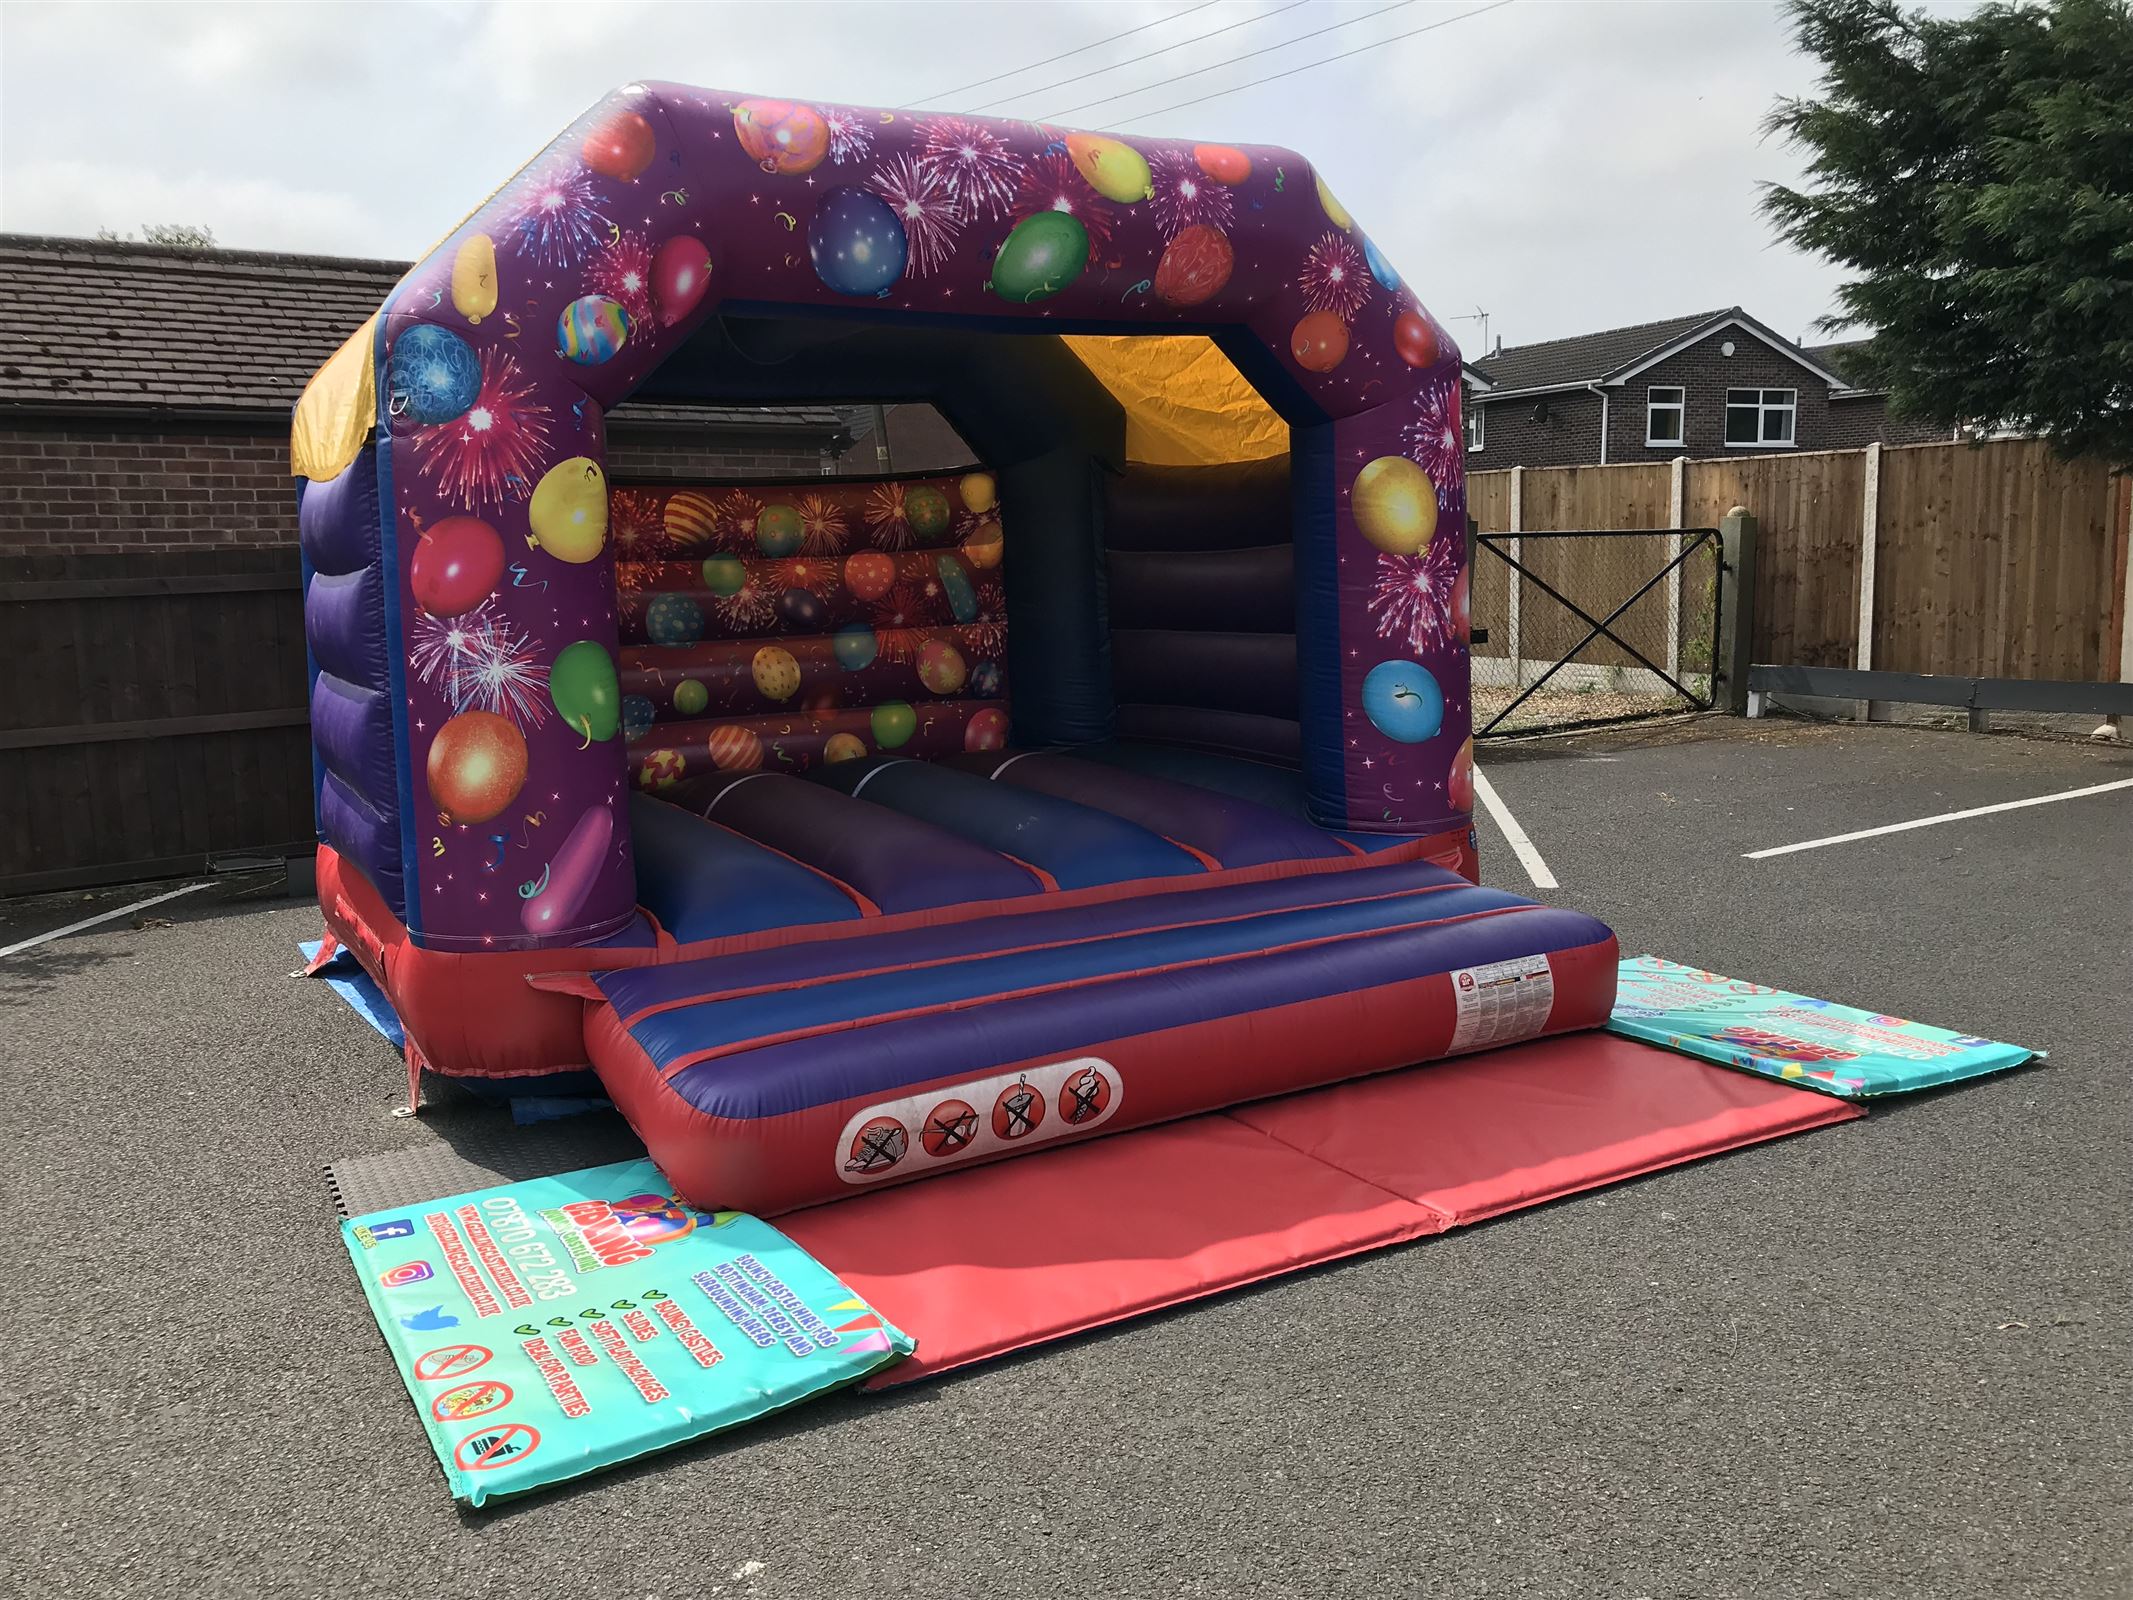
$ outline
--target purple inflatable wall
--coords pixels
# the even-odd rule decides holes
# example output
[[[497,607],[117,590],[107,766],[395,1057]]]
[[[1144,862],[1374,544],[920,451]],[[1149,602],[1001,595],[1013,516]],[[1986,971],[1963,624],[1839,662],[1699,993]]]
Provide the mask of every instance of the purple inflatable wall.
[[[397,915],[405,917],[402,823],[405,809],[400,780],[404,757],[393,726],[400,658],[385,611],[389,580],[381,553],[376,451],[368,448],[336,479],[303,485],[299,516],[300,544],[306,572],[305,627],[312,672],[310,703],[317,817],[321,839],[362,869]]]

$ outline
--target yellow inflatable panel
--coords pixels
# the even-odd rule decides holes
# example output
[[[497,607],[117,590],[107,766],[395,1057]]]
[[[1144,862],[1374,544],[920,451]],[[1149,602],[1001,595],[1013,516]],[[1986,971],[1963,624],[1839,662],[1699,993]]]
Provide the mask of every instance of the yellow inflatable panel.
[[[335,478],[355,460],[376,423],[375,351],[377,316],[373,316],[337,350],[310,380],[298,402],[292,422],[291,459],[293,474],[316,482]]]
[[[1065,343],[1122,405],[1127,417],[1128,460],[1153,465],[1190,466],[1253,460],[1284,454],[1289,449],[1289,428],[1210,339],[1202,335],[1136,336],[1065,336]]]

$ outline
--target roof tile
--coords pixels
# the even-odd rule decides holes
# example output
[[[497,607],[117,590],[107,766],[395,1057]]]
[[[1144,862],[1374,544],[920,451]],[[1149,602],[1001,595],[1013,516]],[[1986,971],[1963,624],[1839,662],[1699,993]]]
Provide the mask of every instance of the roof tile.
[[[230,250],[197,250],[82,239],[0,234],[0,411],[115,409],[287,414],[316,369],[379,307],[409,266],[403,262]],[[756,408],[626,403],[619,415],[637,421],[711,422],[820,435],[841,429],[845,414],[833,407]]]
[[[1494,390],[1507,391],[1574,386],[1599,380],[1606,374],[1736,308],[1724,309],[1504,349],[1468,363],[1486,377]]]

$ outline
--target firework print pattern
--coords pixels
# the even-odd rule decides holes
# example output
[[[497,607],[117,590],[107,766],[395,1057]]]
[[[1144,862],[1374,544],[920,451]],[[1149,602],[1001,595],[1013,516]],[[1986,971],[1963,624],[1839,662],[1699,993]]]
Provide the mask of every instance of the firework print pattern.
[[[910,271],[923,278],[939,270],[953,255],[965,221],[946,173],[903,155],[876,171],[869,181],[870,190],[886,202],[903,229],[909,253]]]
[[[410,930],[449,949],[573,942],[622,927],[635,908],[627,828],[538,932],[481,868],[490,858],[479,827],[445,822],[460,718],[515,730],[524,752],[486,748],[487,771],[522,771],[523,806],[572,820],[617,805],[641,766],[606,727],[599,664],[657,625],[675,638],[799,640],[866,623],[882,671],[991,685],[1007,630],[999,542],[974,535],[996,512],[906,483],[695,485],[696,502],[654,516],[606,483],[605,418],[727,302],[894,319],[1206,333],[1248,341],[1321,426],[1329,504],[1301,558],[1324,578],[1329,607],[1300,632],[1303,646],[1337,661],[1337,690],[1305,716],[1304,751],[1315,812],[1348,829],[1432,833],[1466,826],[1450,775],[1468,726],[1467,668],[1456,620],[1461,540],[1415,538],[1414,495],[1435,492],[1438,530],[1464,526],[1457,349],[1304,158],[1283,149],[1107,135],[986,117],[769,100],[673,85],[632,84],[587,111],[401,280],[375,329],[376,378],[411,334],[443,379],[412,413],[376,417],[383,526],[396,531],[469,516],[489,526],[490,594],[452,619],[428,615],[409,587],[413,536],[394,542],[405,703],[395,708],[410,839],[425,835],[420,857],[403,859]],[[1378,726],[1362,691],[1365,676],[1391,659],[1428,671],[1443,687],[1443,725],[1422,739]],[[1428,206],[1413,206],[1402,245],[1453,249]],[[524,845],[524,881],[539,881],[553,836]],[[836,584],[824,584],[794,562],[840,564]],[[970,688],[925,703],[977,703]],[[959,583],[925,562],[950,556]],[[641,705],[618,719],[642,731]]]

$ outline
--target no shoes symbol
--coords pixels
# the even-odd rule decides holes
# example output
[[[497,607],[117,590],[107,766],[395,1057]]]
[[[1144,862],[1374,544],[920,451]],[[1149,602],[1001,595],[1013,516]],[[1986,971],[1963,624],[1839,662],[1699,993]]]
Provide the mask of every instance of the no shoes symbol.
[[[845,1167],[846,1172],[870,1175],[888,1171],[903,1159],[908,1149],[908,1132],[902,1123],[891,1117],[875,1117],[862,1126],[853,1137]]]

